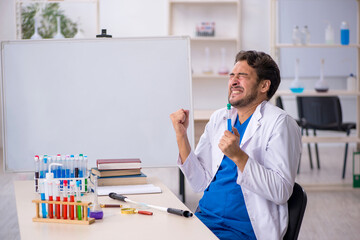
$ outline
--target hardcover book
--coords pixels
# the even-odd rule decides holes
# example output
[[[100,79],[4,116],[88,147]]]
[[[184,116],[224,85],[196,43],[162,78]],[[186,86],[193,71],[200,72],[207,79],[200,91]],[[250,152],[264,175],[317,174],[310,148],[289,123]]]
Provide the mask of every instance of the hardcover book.
[[[116,170],[118,169],[112,170],[100,170],[96,168],[92,168],[91,170],[92,174],[96,175],[100,177],[118,176],[131,175],[136,175],[141,174],[141,168],[131,169],[124,169]]]
[[[140,159],[135,158],[133,159],[99,159],[95,162],[97,162],[97,168],[100,170],[108,170],[112,169],[112,170],[116,169],[120,170],[121,169],[130,169],[141,168],[141,163]]]
[[[142,174],[134,175],[116,176],[104,177],[100,177],[96,175],[92,174],[90,175],[90,179],[93,184],[94,182],[94,178],[98,178],[97,179],[98,186],[107,186],[126,185],[134,185],[147,184],[147,179],[145,174],[141,173]]]

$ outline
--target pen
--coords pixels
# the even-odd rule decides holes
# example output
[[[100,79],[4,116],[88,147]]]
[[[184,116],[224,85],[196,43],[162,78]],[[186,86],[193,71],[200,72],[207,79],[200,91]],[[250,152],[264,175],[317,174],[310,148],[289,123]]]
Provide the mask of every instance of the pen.
[[[227,105],[227,123],[228,131],[232,132],[230,131],[232,131],[232,127],[230,113],[231,105],[229,102]]]
[[[122,205],[118,204],[100,204],[100,207],[103,208],[122,208]]]

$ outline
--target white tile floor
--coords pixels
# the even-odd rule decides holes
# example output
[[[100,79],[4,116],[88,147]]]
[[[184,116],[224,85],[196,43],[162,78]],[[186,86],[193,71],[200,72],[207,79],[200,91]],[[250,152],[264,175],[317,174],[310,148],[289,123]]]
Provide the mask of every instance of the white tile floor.
[[[302,185],[306,191],[308,196],[308,203],[305,215],[301,229],[299,239],[359,239],[360,231],[359,225],[360,217],[360,189],[352,189],[352,153],[356,145],[350,145],[346,176],[345,180],[341,180],[341,175],[343,160],[344,146],[337,144],[319,144],[321,169],[310,169],[308,155],[306,145],[304,145],[300,173],[295,180]],[[17,218],[13,185],[14,180],[32,179],[32,174],[5,174],[1,171],[0,178],[0,197],[1,201],[0,208],[0,239],[20,239]],[[178,182],[179,177],[177,168],[147,168],[143,171],[149,176],[155,176],[162,180],[170,189],[180,197],[178,194],[179,189]],[[186,204],[192,211],[195,209],[202,194],[194,193],[187,184],[186,187]],[[315,159],[315,155],[313,150],[313,156],[314,166],[316,166]]]

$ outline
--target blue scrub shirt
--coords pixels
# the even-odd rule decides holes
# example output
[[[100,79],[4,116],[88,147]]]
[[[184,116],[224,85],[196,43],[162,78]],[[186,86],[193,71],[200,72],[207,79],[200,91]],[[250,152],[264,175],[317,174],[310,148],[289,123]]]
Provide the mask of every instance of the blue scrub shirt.
[[[225,155],[217,172],[213,180],[209,186],[204,192],[203,196],[199,203],[200,212],[195,213],[198,218],[221,240],[226,239],[256,239],[247,211],[241,187],[236,182],[238,175],[237,171],[238,169],[235,163]],[[237,116],[234,127],[239,131],[241,141],[252,115],[241,125]]]

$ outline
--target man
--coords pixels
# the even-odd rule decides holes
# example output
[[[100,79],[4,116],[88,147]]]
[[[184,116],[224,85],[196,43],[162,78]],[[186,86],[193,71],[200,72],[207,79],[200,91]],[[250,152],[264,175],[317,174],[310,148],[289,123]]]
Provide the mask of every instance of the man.
[[[292,193],[299,159],[302,147],[300,130],[296,122],[287,113],[268,102],[276,91],[280,83],[280,73],[278,67],[269,55],[261,52],[251,51],[242,51],[237,54],[235,64],[230,75],[228,86],[228,100],[232,107],[230,111],[232,126],[232,132],[227,130],[227,112],[226,108],[218,110],[213,113],[197,146],[195,152],[191,149],[187,136],[187,129],[189,122],[189,111],[181,109],[170,115],[176,135],[179,151],[178,164],[195,192],[205,191],[199,203],[199,210],[195,215],[221,239],[282,239],[286,232],[288,221],[288,213],[287,202]]]

